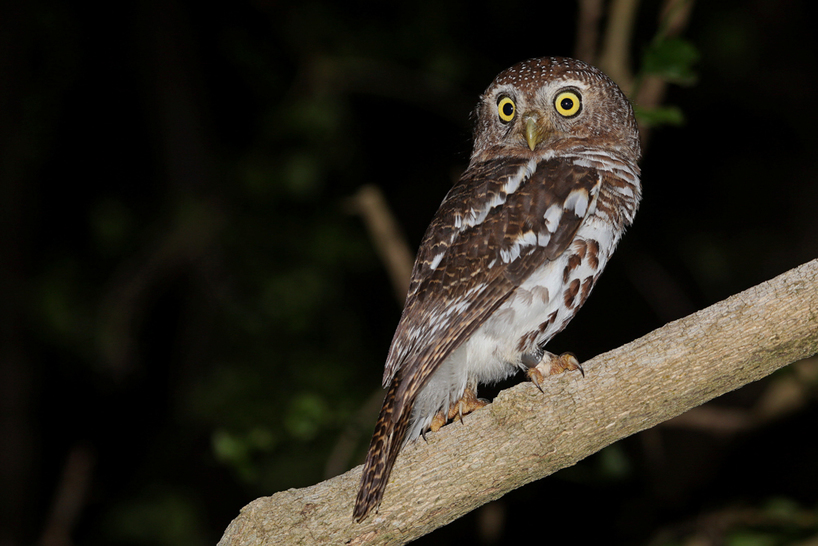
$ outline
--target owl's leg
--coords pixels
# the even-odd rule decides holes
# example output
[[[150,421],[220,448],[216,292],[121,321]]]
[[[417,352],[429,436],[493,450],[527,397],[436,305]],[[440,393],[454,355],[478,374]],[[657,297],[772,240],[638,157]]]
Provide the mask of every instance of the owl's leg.
[[[584,378],[584,371],[575,356],[571,353],[564,353],[558,356],[546,351],[542,351],[541,354],[523,354],[521,361],[527,367],[526,374],[531,381],[543,392],[542,385],[546,375],[554,375],[568,371],[579,370]]]
[[[450,406],[447,414],[442,411],[438,412],[434,417],[430,425],[430,430],[435,433],[450,420],[462,419],[463,416],[483,407],[489,403],[483,399],[477,398],[475,390],[471,387],[466,387],[462,397]]]

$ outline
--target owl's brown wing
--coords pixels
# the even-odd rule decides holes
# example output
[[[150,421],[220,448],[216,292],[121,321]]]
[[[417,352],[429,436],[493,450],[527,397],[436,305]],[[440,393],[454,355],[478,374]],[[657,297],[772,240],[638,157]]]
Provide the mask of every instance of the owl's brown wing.
[[[418,391],[442,362],[459,346],[539,267],[562,254],[570,244],[584,219],[595,205],[602,178],[596,169],[576,165],[571,160],[556,158],[543,161],[501,158],[471,166],[447,195],[424,236],[414,269],[405,307],[388,355],[383,383],[387,386],[398,373],[403,379],[395,395],[394,420],[401,416],[403,403],[412,403]]]

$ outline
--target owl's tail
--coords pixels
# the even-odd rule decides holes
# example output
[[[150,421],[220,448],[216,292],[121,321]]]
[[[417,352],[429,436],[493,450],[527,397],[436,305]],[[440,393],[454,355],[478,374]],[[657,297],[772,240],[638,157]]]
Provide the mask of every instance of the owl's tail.
[[[400,414],[396,416],[396,395],[401,380],[397,376],[389,386],[374,432],[367,455],[353,513],[353,517],[356,522],[360,522],[367,517],[370,512],[378,507],[381,501],[392,469],[405,439],[409,423],[412,404],[404,404],[400,410]]]

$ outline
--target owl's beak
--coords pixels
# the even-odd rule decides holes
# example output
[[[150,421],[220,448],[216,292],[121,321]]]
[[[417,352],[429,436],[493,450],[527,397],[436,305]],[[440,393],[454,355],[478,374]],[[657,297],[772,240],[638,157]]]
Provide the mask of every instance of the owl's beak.
[[[541,116],[531,115],[525,121],[525,138],[531,151],[534,151],[537,145],[544,140],[550,131],[549,131],[545,121]]]

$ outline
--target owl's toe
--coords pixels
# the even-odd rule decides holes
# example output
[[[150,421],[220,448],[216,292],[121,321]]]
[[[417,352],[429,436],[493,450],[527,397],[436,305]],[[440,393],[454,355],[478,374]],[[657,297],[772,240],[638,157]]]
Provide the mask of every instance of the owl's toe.
[[[566,352],[560,355],[555,355],[548,352],[544,352],[539,362],[535,365],[528,368],[526,372],[529,379],[543,392],[543,386],[545,375],[554,375],[569,371],[579,370],[584,378],[584,370],[575,356],[571,353]]]
[[[584,370],[575,356],[570,351],[557,356],[550,353],[545,353],[543,360],[538,366],[546,366],[548,369],[549,375],[554,375],[568,371],[572,371],[579,370],[584,378]]]
[[[463,416],[468,414],[487,405],[488,401],[484,399],[477,398],[476,393],[472,388],[466,388],[462,397],[450,407],[448,416],[449,420],[462,420]]]
[[[447,419],[446,415],[444,415],[443,411],[439,411],[433,418],[429,428],[432,432],[436,432],[447,423]]]
[[[462,397],[450,406],[447,413],[439,411],[433,418],[429,428],[432,432],[436,432],[449,421],[463,420],[463,416],[468,414],[487,405],[489,402],[476,396],[476,392],[471,388],[466,388]]]

